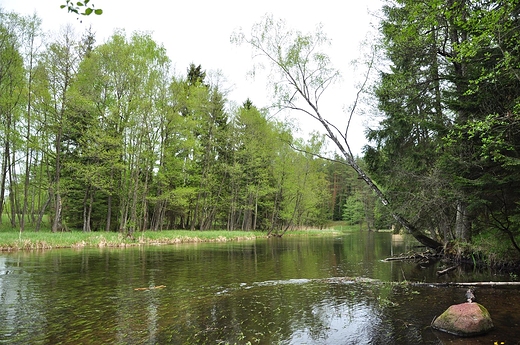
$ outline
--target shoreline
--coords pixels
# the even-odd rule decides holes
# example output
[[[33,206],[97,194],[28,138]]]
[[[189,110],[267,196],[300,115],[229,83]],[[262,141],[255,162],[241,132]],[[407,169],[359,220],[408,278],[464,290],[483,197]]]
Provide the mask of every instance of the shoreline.
[[[22,233],[16,232],[0,232],[0,252],[11,252],[29,250],[44,250],[73,248],[122,248],[145,245],[166,245],[188,243],[221,242],[252,240],[259,238],[267,238],[267,232],[255,231],[240,231],[214,230],[210,231],[170,230],[152,231],[138,232],[130,236],[115,232],[61,232],[57,233],[45,232],[26,232]],[[288,232],[283,236],[300,235],[332,235],[342,232],[332,229],[323,230],[299,230]]]
[[[53,233],[49,231],[32,232],[28,231],[21,233],[14,230],[0,231],[0,253],[10,253],[22,251],[64,249],[101,248],[124,248],[151,245],[170,245],[192,243],[211,243],[254,240],[260,238],[269,239],[267,232],[261,231],[197,230],[169,230],[137,232],[130,236],[117,232],[94,231],[90,232],[74,231]],[[516,257],[493,255],[491,260],[488,253],[477,247],[470,248],[466,246],[457,250],[445,250],[441,259],[455,264],[472,265],[477,267],[519,272],[520,260]],[[350,228],[345,229],[328,228],[322,229],[292,230],[287,232],[282,236],[331,236],[358,230]]]

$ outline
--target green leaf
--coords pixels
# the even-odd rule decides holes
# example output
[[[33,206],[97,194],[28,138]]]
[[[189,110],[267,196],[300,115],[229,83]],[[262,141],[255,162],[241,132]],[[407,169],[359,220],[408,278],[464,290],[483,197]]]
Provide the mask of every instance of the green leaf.
[[[77,2],[77,4],[76,2],[77,6],[83,6],[85,5],[81,2]]]
[[[90,15],[93,11],[93,9],[91,8],[87,8],[85,11],[84,15]]]
[[[103,10],[101,9],[97,9],[93,12],[97,15],[101,15],[103,12]]]
[[[62,9],[66,7],[66,5],[60,5],[60,9]]]

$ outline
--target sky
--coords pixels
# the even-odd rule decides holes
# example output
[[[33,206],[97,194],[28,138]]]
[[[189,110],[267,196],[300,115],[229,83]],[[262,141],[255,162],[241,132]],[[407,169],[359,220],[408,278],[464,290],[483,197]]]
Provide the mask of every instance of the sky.
[[[247,35],[254,23],[258,23],[265,14],[272,14],[274,18],[286,20],[287,26],[305,33],[314,31],[318,24],[323,24],[323,30],[332,43],[327,50],[333,65],[343,75],[339,82],[330,86],[321,105],[322,115],[342,129],[346,128],[349,111],[366,70],[363,65],[353,66],[352,61],[362,59],[367,47],[362,43],[374,34],[377,23],[377,12],[382,4],[382,0],[349,0],[341,2],[334,0],[309,1],[305,0],[269,0],[255,1],[233,0],[179,0],[151,0],[147,1],[113,0],[91,0],[95,7],[104,10],[101,16],[78,17],[74,14],[69,14],[59,6],[66,0],[0,0],[0,8],[24,15],[36,14],[41,18],[44,30],[48,32],[58,32],[60,28],[68,23],[72,24],[80,34],[90,26],[96,35],[96,44],[102,44],[117,29],[124,29],[128,35],[135,31],[149,32],[157,43],[164,46],[172,62],[176,76],[185,76],[188,66],[192,63],[199,65],[210,74],[220,73],[223,77],[228,100],[240,106],[248,97],[258,108],[271,106],[272,101],[266,90],[267,75],[257,75],[254,79],[247,74],[253,67],[252,50],[247,45],[237,46],[230,42],[230,36],[241,29]],[[370,117],[360,112],[354,115],[348,135],[350,147],[355,155],[361,154],[362,148],[367,142],[364,136],[365,127]],[[311,130],[321,130],[320,124],[313,119],[295,113],[283,115],[294,119],[302,130],[301,134],[304,138]]]

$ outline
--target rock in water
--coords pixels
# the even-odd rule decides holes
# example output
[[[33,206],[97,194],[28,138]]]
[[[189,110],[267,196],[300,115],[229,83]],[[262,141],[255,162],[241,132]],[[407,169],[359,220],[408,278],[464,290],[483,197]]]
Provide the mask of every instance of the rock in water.
[[[486,308],[478,303],[463,303],[450,306],[445,312],[435,319],[432,324],[432,328],[442,331],[464,337],[480,335],[488,332],[494,327],[489,313]]]

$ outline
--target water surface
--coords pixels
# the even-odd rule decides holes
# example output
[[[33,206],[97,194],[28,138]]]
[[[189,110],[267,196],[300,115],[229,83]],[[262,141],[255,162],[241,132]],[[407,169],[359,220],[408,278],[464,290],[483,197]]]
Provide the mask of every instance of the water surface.
[[[355,232],[335,236],[313,237],[291,237],[240,242],[187,244],[113,249],[56,250],[0,254],[0,344],[492,344],[516,344],[520,338],[518,309],[520,297],[516,288],[477,288],[478,301],[488,308],[496,327],[486,336],[463,339],[433,331],[428,325],[451,304],[463,302],[464,288],[413,287],[403,281],[423,282],[513,280],[517,276],[487,271],[466,271],[459,269],[439,278],[435,273],[442,263],[432,265],[407,262],[382,262],[384,258],[413,250],[416,242],[386,233]]]

